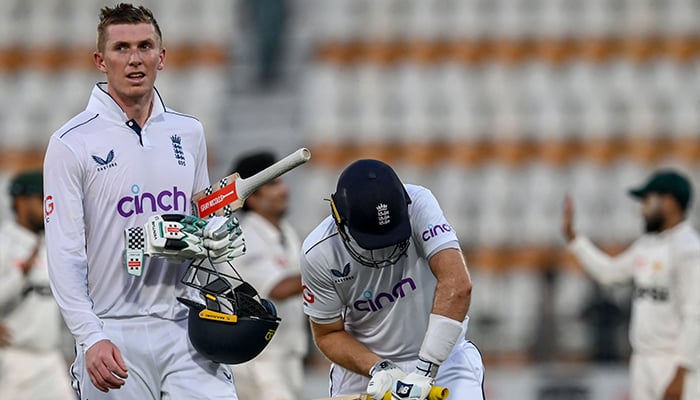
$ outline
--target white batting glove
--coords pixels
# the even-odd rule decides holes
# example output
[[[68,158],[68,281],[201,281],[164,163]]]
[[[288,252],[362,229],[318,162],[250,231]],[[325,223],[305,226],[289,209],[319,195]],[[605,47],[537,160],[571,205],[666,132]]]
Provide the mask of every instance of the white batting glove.
[[[202,230],[206,225],[206,221],[195,217],[177,214],[152,215],[143,227],[132,227],[125,230],[125,242],[127,250],[143,250],[143,254],[151,257],[166,258],[177,262],[181,262],[188,259],[201,259],[207,257],[207,251],[203,245]]]
[[[439,368],[439,364],[431,362],[419,357],[414,371],[402,378],[394,382],[391,391],[392,399],[424,400],[427,399],[434,384],[437,373]]]
[[[395,381],[391,390],[392,394],[392,399],[423,400],[427,399],[431,389],[432,389],[434,382],[434,378],[413,372],[403,378]]]
[[[391,391],[394,382],[406,376],[406,373],[402,370],[393,362],[387,359],[378,361],[370,370],[371,378],[366,391],[369,396],[374,400],[381,400],[387,392]]]
[[[244,236],[238,220],[235,216],[231,215],[230,217],[215,216],[210,219],[202,232],[204,248],[209,252],[208,256],[213,264],[221,263],[232,260],[244,254],[246,250]]]

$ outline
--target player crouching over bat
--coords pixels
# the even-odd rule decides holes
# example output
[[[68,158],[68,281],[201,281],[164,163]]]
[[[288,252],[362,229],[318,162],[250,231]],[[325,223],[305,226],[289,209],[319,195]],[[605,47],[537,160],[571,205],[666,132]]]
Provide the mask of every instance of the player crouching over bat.
[[[480,353],[466,337],[471,290],[471,280],[456,234],[446,219],[436,199],[427,188],[415,185],[404,185],[390,166],[377,160],[359,160],[348,166],[339,177],[335,193],[330,198],[331,214],[316,227],[304,241],[301,259],[304,311],[309,316],[315,343],[321,352],[332,362],[329,390],[330,397],[366,392],[375,400],[384,399],[388,391],[391,398],[418,400],[444,398],[431,393],[435,385],[449,389],[449,399],[482,400],[484,368]]]

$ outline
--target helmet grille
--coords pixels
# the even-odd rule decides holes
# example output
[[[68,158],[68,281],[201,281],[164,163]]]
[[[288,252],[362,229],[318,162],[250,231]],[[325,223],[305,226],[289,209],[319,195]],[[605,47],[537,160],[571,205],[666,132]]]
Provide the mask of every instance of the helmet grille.
[[[250,296],[244,293],[239,292],[234,290],[235,302],[236,306],[236,310],[239,317],[263,317],[268,315],[265,309],[257,300]]]

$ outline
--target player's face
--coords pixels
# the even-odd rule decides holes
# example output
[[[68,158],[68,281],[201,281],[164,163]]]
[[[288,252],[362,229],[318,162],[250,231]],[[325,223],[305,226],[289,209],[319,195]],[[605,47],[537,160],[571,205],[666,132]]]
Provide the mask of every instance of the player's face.
[[[34,232],[39,232],[44,229],[43,206],[43,198],[39,195],[30,195],[26,196],[21,196],[16,199],[17,213],[17,218],[25,227]]]
[[[106,74],[109,93],[123,106],[143,104],[150,101],[156,77],[157,71],[164,69],[165,51],[162,47],[153,25],[146,23],[121,24],[107,26],[105,46],[94,54],[94,61],[99,70]]]
[[[642,203],[642,213],[645,223],[645,231],[649,233],[660,232],[663,228],[665,221],[662,198],[659,194],[649,194],[644,197]]]

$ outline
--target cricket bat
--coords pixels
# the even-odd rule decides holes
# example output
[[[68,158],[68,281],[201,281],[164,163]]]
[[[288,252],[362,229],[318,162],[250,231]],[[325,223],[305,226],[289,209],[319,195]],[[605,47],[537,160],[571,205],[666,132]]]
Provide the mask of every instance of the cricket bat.
[[[312,155],[307,148],[300,148],[267,168],[247,178],[241,178],[236,172],[223,178],[216,183],[197,193],[192,196],[193,209],[194,215],[200,218],[210,217],[216,215],[230,216],[233,212],[241,208],[246,198],[262,186],[294,168],[308,161]]]
[[[446,399],[449,395],[449,390],[446,388],[437,386],[433,386],[430,391],[427,398],[429,400],[442,400]],[[332,397],[317,399],[315,400],[373,400],[370,396],[366,394],[357,394],[353,395],[347,395]],[[392,400],[392,396],[390,392],[388,392],[383,396],[382,400]]]

